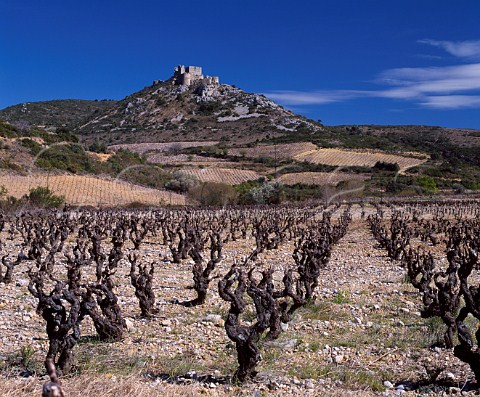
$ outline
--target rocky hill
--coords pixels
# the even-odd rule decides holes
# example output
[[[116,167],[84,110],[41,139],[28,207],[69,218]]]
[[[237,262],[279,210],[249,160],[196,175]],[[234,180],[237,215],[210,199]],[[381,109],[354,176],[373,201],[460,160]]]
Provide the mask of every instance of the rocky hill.
[[[324,129],[321,125],[287,110],[262,95],[248,93],[228,84],[206,83],[202,81],[194,82],[190,85],[173,85],[173,79],[157,82],[152,85],[123,99],[77,128],[77,133],[88,142],[95,139],[106,140],[108,144],[152,142],[214,140],[229,142],[244,143],[262,140],[303,130],[318,132]]]
[[[96,140],[109,144],[211,140],[241,143],[253,142],[289,134],[294,134],[298,131],[305,132],[318,132],[323,130],[322,125],[290,111],[261,95],[248,93],[232,85],[220,84],[217,78],[203,77],[200,67],[190,67],[200,74],[197,75],[180,74],[164,81],[157,80],[151,85],[118,101],[57,100],[53,101],[23,103],[0,110],[0,118],[12,123],[58,127],[65,126],[73,130],[88,144]]]

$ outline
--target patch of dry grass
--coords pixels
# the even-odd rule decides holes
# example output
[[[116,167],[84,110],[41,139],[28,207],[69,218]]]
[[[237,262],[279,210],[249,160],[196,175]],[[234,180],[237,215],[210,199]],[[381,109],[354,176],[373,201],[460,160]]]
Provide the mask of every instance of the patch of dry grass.
[[[61,384],[67,397],[89,397],[93,396],[110,397],[125,397],[129,396],[140,397],[160,396],[164,397],[185,396],[196,396],[203,395],[204,386],[196,385],[185,387],[174,385],[161,384],[154,386],[142,380],[137,376],[119,377],[106,375],[102,376],[97,374],[95,375],[84,375],[76,377],[63,379]],[[40,396],[43,382],[39,379],[30,378],[25,380],[17,379],[0,378],[0,395],[4,397],[25,397]]]
[[[256,395],[260,396],[279,397],[286,395],[284,390],[269,390],[257,384],[250,384],[243,388],[228,385],[211,389],[199,384],[194,384],[186,386],[160,383],[156,384],[139,380],[138,376],[118,377],[84,375],[79,377],[63,379],[62,386],[67,397],[91,397],[95,396],[102,397],[193,397],[201,396],[224,397],[239,397]],[[27,397],[40,396],[43,381],[39,379],[31,379],[23,380],[0,377],[0,396],[5,397]],[[364,391],[331,390],[325,391],[311,390],[304,390],[301,395],[308,396],[318,396],[318,395],[335,397],[346,396],[366,397],[376,395],[375,393]]]

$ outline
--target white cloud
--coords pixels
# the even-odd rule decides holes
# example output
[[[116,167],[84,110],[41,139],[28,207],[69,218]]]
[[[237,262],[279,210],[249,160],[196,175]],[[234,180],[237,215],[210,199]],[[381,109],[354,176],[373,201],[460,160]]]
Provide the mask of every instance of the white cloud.
[[[480,63],[466,65],[443,67],[421,68],[404,68],[388,70],[382,73],[377,82],[394,87],[379,93],[379,96],[404,99],[420,97],[424,95],[441,95],[459,93],[480,90]]]
[[[425,97],[420,104],[426,107],[436,109],[450,109],[473,108],[480,107],[480,96],[466,95],[454,95],[442,96],[438,95],[438,96]]]
[[[376,90],[337,90],[308,92],[302,91],[276,91],[265,94],[271,98],[285,105],[320,105],[351,100],[357,98],[383,98],[413,101],[419,105],[433,109],[454,109],[480,107],[480,62],[463,65],[440,67],[414,68],[399,68],[387,70],[381,73],[375,82],[383,87]]]
[[[264,94],[271,99],[287,105],[318,105],[336,102],[340,102],[358,97],[363,95],[363,91],[344,90],[322,91],[315,91],[311,92],[299,91],[284,90],[282,91],[275,91]]]
[[[419,43],[426,44],[441,48],[452,55],[462,58],[476,58],[480,57],[480,40],[460,41],[443,41],[428,39],[418,40]]]

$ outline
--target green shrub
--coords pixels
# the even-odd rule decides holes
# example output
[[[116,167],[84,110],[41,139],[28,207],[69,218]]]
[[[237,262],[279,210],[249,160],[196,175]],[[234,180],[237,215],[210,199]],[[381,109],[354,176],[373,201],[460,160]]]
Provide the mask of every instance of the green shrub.
[[[465,187],[465,186],[459,183],[453,183],[451,187],[457,194],[461,194],[465,193],[466,188]]]
[[[95,140],[93,144],[91,144],[88,148],[89,151],[97,153],[107,153],[108,151],[106,144],[97,140]]]
[[[78,137],[73,133],[67,129],[63,127],[56,130],[57,140],[56,142],[67,142],[78,143],[79,141]]]
[[[0,120],[0,136],[7,138],[11,138],[17,136],[18,132],[17,128],[16,128],[10,124],[2,120]]]
[[[215,112],[221,109],[222,109],[222,103],[217,101],[213,101],[209,102],[202,102],[199,107],[198,110],[200,114],[207,115],[213,114]]]
[[[257,188],[261,186],[265,181],[265,178],[259,178],[261,179],[251,181],[247,181],[238,185],[234,187],[237,193],[238,193],[238,197],[237,199],[239,204],[243,204],[245,205],[252,204],[252,199],[250,193],[250,192],[253,188]]]
[[[277,182],[271,183],[263,183],[262,185],[253,188],[249,191],[248,196],[250,200],[250,204],[280,204],[284,198],[283,191],[283,185]]]
[[[43,187],[39,186],[39,187],[31,189],[27,197],[28,202],[34,206],[50,208],[58,207],[62,205],[65,201],[63,196],[54,195],[52,191],[47,187]]]
[[[22,203],[22,200],[20,200],[12,196],[6,196],[3,200],[0,196],[0,210],[9,211],[13,211],[17,209]]]
[[[473,179],[462,179],[462,182],[461,182],[464,187],[471,190],[480,190],[480,181],[477,181]]]
[[[22,167],[14,163],[9,159],[1,159],[0,157],[0,169],[18,170],[21,170],[22,168]]]
[[[119,173],[123,170],[131,166],[145,164],[145,160],[140,154],[131,151],[127,149],[119,149],[116,153],[107,160],[107,164],[111,167],[111,170],[115,173]]]
[[[70,144],[58,145],[51,147],[40,155],[35,164],[40,168],[65,170],[74,173],[85,172],[89,172],[93,171],[94,163],[87,155],[84,149],[80,145]]]
[[[386,184],[385,189],[385,191],[389,193],[399,193],[410,187],[408,184],[395,180],[391,180]]]
[[[430,194],[434,194],[437,190],[437,186],[433,177],[429,176],[421,176],[416,178],[419,185],[422,189],[424,193]]]
[[[373,167],[373,169],[382,171],[397,172],[400,170],[398,163],[392,163],[380,161],[377,161]]]
[[[235,203],[238,194],[234,187],[230,185],[222,183],[207,182],[200,185],[198,185],[190,189],[189,193],[189,197],[198,202],[203,206],[223,206],[233,204]]]
[[[172,179],[172,174],[162,171],[159,167],[146,165],[142,165],[138,167],[133,167],[127,170],[121,175],[121,179],[130,182],[134,184],[145,186],[150,188],[159,189],[164,189],[166,184]]]
[[[41,145],[37,142],[29,138],[25,138],[20,141],[22,146],[23,146],[29,149],[31,154],[35,156],[42,150],[42,145]]]
[[[173,178],[165,184],[165,189],[176,192],[181,194],[186,193],[192,188],[198,184],[198,180],[192,177],[191,177],[180,171],[178,171],[173,174]]]
[[[313,185],[309,184],[298,183],[293,185],[283,185],[283,195],[287,201],[295,202],[299,202],[312,199],[317,200],[324,199],[326,192],[326,186]]]

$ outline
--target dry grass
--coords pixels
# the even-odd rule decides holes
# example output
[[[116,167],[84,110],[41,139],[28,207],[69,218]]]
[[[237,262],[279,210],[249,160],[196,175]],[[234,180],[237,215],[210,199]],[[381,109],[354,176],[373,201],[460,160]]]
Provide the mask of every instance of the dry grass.
[[[294,185],[298,183],[314,185],[335,185],[343,181],[363,181],[368,179],[368,175],[360,174],[339,173],[313,172],[303,172],[301,173],[291,173],[282,175],[279,177],[279,181],[286,185]]]
[[[67,203],[74,205],[99,206],[107,206],[127,205],[134,202],[142,203],[148,205],[170,204],[175,205],[185,205],[185,200],[184,196],[168,192],[151,189],[135,185],[119,180],[108,180],[90,176],[72,175],[49,175],[45,173],[35,173],[24,176],[9,174],[0,174],[0,184],[6,187],[9,195],[19,198],[25,195],[33,188],[40,186],[48,186],[55,194],[64,196]]]
[[[125,397],[130,396],[140,397],[161,396],[166,397],[181,396],[196,396],[201,395],[202,386],[191,386],[187,388],[175,385],[158,385],[154,387],[144,382],[137,376],[119,377],[106,375],[102,376],[96,375],[83,375],[78,377],[63,379],[61,384],[67,397],[88,397],[92,396],[111,397]],[[4,397],[27,397],[41,396],[42,380],[29,378],[28,380],[0,378],[0,395]]]
[[[63,379],[62,386],[67,397],[91,397],[95,396],[102,397],[173,397],[182,396],[186,397],[209,396],[219,396],[232,397],[257,395],[266,397],[267,389],[259,390],[259,385],[253,384],[249,387],[243,388],[232,386],[222,386],[212,389],[196,384],[186,386],[161,383],[156,385],[142,381],[138,375],[123,377],[91,375],[83,375],[78,377]],[[2,376],[0,380],[0,396],[5,397],[40,397],[43,380],[31,378],[25,380],[6,378]],[[362,391],[331,390],[323,391],[320,395],[336,397],[350,396],[366,397],[376,395],[372,392]],[[282,389],[274,391],[268,390],[268,396],[277,397],[288,395]],[[318,395],[318,390],[304,390],[302,395],[311,396]]]
[[[113,155],[110,153],[103,153],[87,152],[88,156],[96,161],[105,162]]]
[[[412,167],[420,165],[428,160],[426,157],[419,154],[415,157],[411,157],[389,154],[377,151],[352,151],[339,149],[327,148],[325,149],[320,149],[302,153],[296,156],[295,159],[299,161],[306,161],[317,164],[323,164],[335,166],[360,166],[373,167],[377,161],[392,163],[397,163],[402,171]]]
[[[204,169],[194,168],[185,168],[180,171],[186,174],[193,177],[203,182],[210,182],[223,183],[231,185],[236,185],[247,181],[259,179],[261,175],[254,171],[248,170],[235,169],[221,168],[209,167]]]

